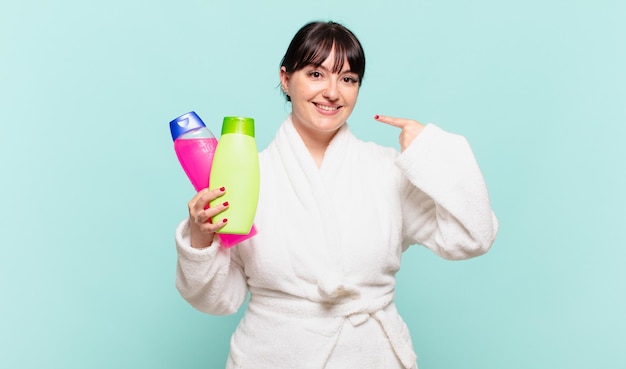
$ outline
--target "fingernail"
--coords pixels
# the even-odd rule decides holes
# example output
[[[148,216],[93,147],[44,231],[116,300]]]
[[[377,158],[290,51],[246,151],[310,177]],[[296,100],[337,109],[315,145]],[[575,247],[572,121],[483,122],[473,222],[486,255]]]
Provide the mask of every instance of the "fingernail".
[[[223,205],[223,206],[227,206],[230,204],[228,202],[224,202]]]
[[[221,187],[220,190],[222,192],[226,191],[225,190],[225,187]]]
[[[225,223],[229,220],[226,218],[225,218],[221,221],[224,223]]]
[[[380,117],[380,116],[376,114],[375,116],[374,114],[374,119],[378,120]]]

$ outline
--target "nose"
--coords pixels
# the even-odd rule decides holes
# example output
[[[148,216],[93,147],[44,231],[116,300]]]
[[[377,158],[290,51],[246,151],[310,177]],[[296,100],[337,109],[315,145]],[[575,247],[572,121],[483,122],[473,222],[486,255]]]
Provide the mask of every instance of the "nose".
[[[330,101],[334,101],[338,99],[339,97],[339,93],[338,86],[337,82],[333,79],[329,79],[326,86],[322,93],[322,96]]]

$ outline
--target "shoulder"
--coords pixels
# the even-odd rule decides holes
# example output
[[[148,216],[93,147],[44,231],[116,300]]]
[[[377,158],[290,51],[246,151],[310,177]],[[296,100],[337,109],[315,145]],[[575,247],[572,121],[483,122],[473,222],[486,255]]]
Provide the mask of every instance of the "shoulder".
[[[364,141],[360,139],[355,137],[354,140],[355,146],[354,144],[355,149],[360,156],[367,158],[373,161],[380,162],[392,162],[401,154],[394,148],[380,145],[380,144],[370,141]]]
[[[259,152],[259,160],[262,161],[266,160],[271,156],[273,151],[274,151],[274,148],[272,144],[269,145],[269,146]]]

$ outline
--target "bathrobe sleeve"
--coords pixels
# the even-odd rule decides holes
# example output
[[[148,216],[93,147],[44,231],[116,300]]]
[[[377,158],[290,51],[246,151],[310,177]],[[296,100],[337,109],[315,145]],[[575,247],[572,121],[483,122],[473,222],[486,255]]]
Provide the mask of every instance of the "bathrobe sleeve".
[[[217,238],[210,247],[199,249],[192,248],[190,244],[190,236],[188,220],[184,220],[177,228],[175,238],[178,257],[176,276],[176,286],[182,297],[198,310],[209,314],[224,315],[235,313],[245,300],[247,293],[247,283],[237,247],[229,248],[221,247]]]
[[[494,241],[498,228],[498,222],[492,210],[485,182],[468,142],[464,137],[446,132],[433,124],[428,124],[409,147],[395,161],[409,181],[405,183],[403,207],[404,249],[413,243],[425,246],[446,259],[465,259],[480,255],[488,251]]]

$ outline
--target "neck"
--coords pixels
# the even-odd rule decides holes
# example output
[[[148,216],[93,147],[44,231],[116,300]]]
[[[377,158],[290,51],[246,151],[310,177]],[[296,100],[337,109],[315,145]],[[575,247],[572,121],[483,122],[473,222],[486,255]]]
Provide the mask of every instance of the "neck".
[[[296,125],[294,125],[304,144],[313,158],[318,168],[320,167],[324,157],[327,148],[330,142],[335,135],[338,131],[338,129],[334,131],[328,132],[311,132]]]

